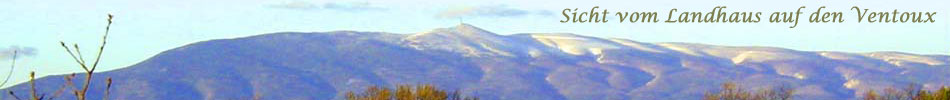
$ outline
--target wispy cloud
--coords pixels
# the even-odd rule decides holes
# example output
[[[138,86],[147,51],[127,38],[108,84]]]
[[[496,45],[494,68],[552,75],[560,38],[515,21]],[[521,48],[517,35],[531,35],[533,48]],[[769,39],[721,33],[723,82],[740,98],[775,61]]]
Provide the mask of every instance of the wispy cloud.
[[[374,11],[379,11],[388,10],[385,8],[375,6],[368,2],[346,2],[342,3],[338,2],[329,2],[320,4],[320,3],[309,2],[301,1],[293,1],[295,2],[290,2],[279,4],[268,5],[267,7],[284,9],[305,10],[332,10],[350,12]]]
[[[466,7],[453,9],[449,9],[441,12],[436,15],[436,17],[441,18],[447,18],[468,17],[514,17],[530,15],[539,15],[544,16],[553,15],[549,11],[541,10],[529,10],[513,8],[509,7],[505,5],[492,5],[488,6],[480,6]]]
[[[17,53],[18,59],[22,57],[32,56],[36,55],[36,49],[31,47],[23,47],[15,46],[11,46],[7,48],[0,48],[0,60],[8,60],[14,58],[12,57],[14,52],[15,50]]]

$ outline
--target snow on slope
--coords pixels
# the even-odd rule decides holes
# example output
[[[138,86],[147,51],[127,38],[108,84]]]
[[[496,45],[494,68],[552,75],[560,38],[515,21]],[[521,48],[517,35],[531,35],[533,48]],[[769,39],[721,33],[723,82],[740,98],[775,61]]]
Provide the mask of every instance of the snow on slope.
[[[898,66],[902,66],[908,63],[917,63],[924,64],[932,66],[944,65],[948,63],[947,61],[943,61],[930,57],[919,55],[905,53],[893,52],[873,52],[875,53],[871,53],[865,54],[865,55],[870,57],[886,61],[890,63]]]
[[[531,37],[539,42],[540,42],[549,47],[560,49],[562,52],[574,55],[598,55],[602,53],[602,50],[609,49],[617,49],[621,48],[610,41],[605,41],[594,38],[582,36],[571,34],[531,34]]]
[[[862,88],[877,86],[868,84],[875,84],[859,77],[870,73],[903,72],[914,71],[908,66],[947,66],[948,60],[930,56],[891,52],[880,52],[860,54],[832,52],[817,52],[801,51],[771,47],[756,47],[722,46],[688,43],[644,43],[623,39],[605,39],[566,33],[550,34],[540,33],[524,34],[516,36],[508,35],[498,35],[467,24],[463,24],[453,28],[435,30],[430,32],[415,34],[405,39],[412,42],[411,46],[423,49],[440,49],[452,51],[463,50],[462,55],[505,56],[524,56],[537,57],[537,55],[562,55],[558,57],[580,57],[586,59],[594,59],[600,63],[605,63],[605,51],[623,51],[613,53],[633,52],[640,56],[658,56],[657,54],[680,56],[688,56],[713,60],[695,62],[689,59],[683,59],[682,64],[648,65],[649,66],[670,66],[691,68],[695,70],[705,68],[699,66],[725,66],[748,67],[758,71],[772,70],[776,73],[783,76],[801,80],[834,80],[834,76],[830,76],[829,70],[833,70],[839,73],[845,78],[839,85],[848,88]],[[677,68],[649,67],[638,67],[656,76],[662,75]],[[718,58],[729,63],[719,63]],[[429,44],[433,46],[421,46],[417,44]],[[661,76],[653,80],[664,80]],[[888,65],[873,64],[880,62]],[[515,41],[517,40],[532,40],[530,41]],[[812,76],[819,79],[811,79]],[[829,62],[823,60],[834,60]],[[540,44],[544,46],[535,45]]]
[[[408,46],[418,49],[430,49],[443,50],[463,53],[467,56],[513,56],[515,55],[507,50],[511,50],[512,46],[506,43],[511,40],[509,40],[504,37],[467,24],[462,24],[451,28],[443,28],[437,29],[427,32],[419,33],[411,35],[403,39]]]
[[[840,60],[856,59],[854,56],[866,57],[881,60],[897,66],[902,66],[908,64],[922,64],[932,66],[937,66],[946,65],[950,62],[938,58],[921,55],[893,52],[878,52],[855,55],[845,55],[826,52],[814,53],[771,47],[748,47],[720,46],[700,44],[682,43],[658,43],[654,44],[644,43],[623,39],[603,39],[594,37],[590,37],[567,33],[550,34],[540,33],[526,34],[528,38],[529,42],[535,42],[545,45],[540,47],[524,41],[517,41],[519,37],[511,36],[499,35],[468,24],[461,24],[455,27],[435,29],[431,31],[413,34],[402,39],[407,46],[419,49],[431,49],[451,51],[461,53],[467,56],[535,56],[545,54],[567,54],[577,56],[581,56],[585,55],[592,56],[600,55],[605,50],[629,49],[657,53],[675,53],[684,54],[692,56],[725,58],[730,60],[735,64],[746,62],[755,62],[774,61],[794,59],[813,59],[826,58]]]
[[[287,32],[232,39],[206,41],[167,51],[134,66],[102,73],[97,75],[116,78],[117,83],[138,83],[134,84],[116,84],[116,98],[138,99],[225,98],[243,98],[261,92],[264,99],[341,99],[346,91],[359,91],[364,86],[431,83],[441,88],[460,90],[467,95],[477,96],[487,100],[503,100],[507,99],[524,100],[616,100],[642,99],[651,100],[670,100],[699,99],[705,91],[714,91],[723,82],[736,82],[753,89],[782,84],[792,86],[798,93],[795,99],[814,100],[858,98],[863,91],[918,84],[927,89],[950,85],[950,56],[940,55],[922,55],[894,52],[854,53],[823,51],[801,51],[771,47],[723,46],[689,43],[645,43],[624,39],[608,39],[570,34],[531,33],[527,34],[499,35],[468,24],[462,24],[454,27],[437,29],[408,35],[374,32],[341,31],[308,33]],[[41,78],[38,83],[62,83],[61,75]],[[22,84],[10,89],[22,93],[29,90],[27,85]],[[40,91],[54,91],[48,87]],[[264,82],[281,84],[260,84]]]

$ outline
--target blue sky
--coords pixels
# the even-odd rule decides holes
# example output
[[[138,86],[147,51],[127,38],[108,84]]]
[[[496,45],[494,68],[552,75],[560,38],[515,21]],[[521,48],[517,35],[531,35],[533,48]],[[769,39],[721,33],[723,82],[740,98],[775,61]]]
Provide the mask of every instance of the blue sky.
[[[214,39],[234,38],[268,33],[289,31],[306,32],[321,32],[341,30],[376,31],[410,34],[458,24],[460,17],[465,22],[499,34],[532,33],[571,33],[599,37],[624,38],[644,42],[685,42],[737,46],[770,46],[809,51],[835,51],[856,52],[893,51],[927,54],[950,54],[950,30],[948,25],[950,2],[943,0],[924,1],[918,0],[864,0],[860,1],[834,0],[796,0],[765,2],[757,0],[714,0],[668,1],[624,0],[612,1],[571,0],[563,1],[529,0],[520,1],[492,0],[435,1],[425,0],[412,1],[398,0],[372,1],[276,0],[1,0],[0,5],[0,33],[3,37],[0,41],[0,52],[5,53],[14,48],[24,50],[30,53],[19,58],[13,82],[25,82],[28,71],[36,71],[40,76],[82,71],[59,46],[58,41],[79,44],[88,57],[92,56],[103,32],[106,13],[114,13],[116,18],[102,66],[102,71],[120,68],[134,64],[163,51],[191,43]],[[846,23],[835,23],[817,24],[802,22],[795,28],[787,28],[792,24],[778,23],[721,24],[699,23],[676,24],[664,23],[561,23],[561,9],[570,8],[589,9],[595,5],[612,12],[623,11],[658,11],[664,19],[669,9],[676,8],[682,11],[695,11],[706,12],[717,6],[728,6],[722,11],[753,11],[767,13],[778,11],[793,11],[802,6],[808,6],[802,11],[808,14],[820,6],[827,6],[826,11],[837,11],[844,12]],[[912,23],[896,24],[892,23],[882,24],[857,23],[852,6],[881,11],[910,11],[939,12],[936,16],[937,23],[917,24]],[[2,58],[0,72],[6,76],[10,58]],[[616,16],[608,16],[608,19],[615,20]]]

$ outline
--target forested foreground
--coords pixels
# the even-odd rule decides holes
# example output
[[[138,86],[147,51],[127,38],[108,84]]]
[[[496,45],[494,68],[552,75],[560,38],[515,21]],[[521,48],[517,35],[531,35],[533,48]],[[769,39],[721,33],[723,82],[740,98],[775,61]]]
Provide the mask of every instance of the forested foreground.
[[[478,100],[478,97],[464,96],[457,91],[448,92],[448,91],[439,89],[431,85],[426,84],[417,86],[403,85],[398,86],[395,90],[389,88],[377,86],[372,86],[367,88],[361,92],[357,93],[350,91],[345,94],[347,100]],[[740,84],[729,82],[721,85],[720,90],[707,92],[703,96],[703,100],[792,100],[796,98],[794,95],[796,91],[792,88],[784,85],[754,90],[750,89],[741,88]],[[866,91],[864,95],[859,99],[868,100],[950,100],[950,87],[943,87],[935,91],[924,90],[915,85],[909,85],[900,89],[892,88],[883,89],[883,92],[875,91]]]
[[[348,92],[345,94],[347,100],[480,100],[476,97],[464,97],[457,91],[447,92],[449,91],[439,89],[431,85],[426,84],[417,86],[403,85],[398,86],[395,90],[389,88],[376,86],[369,87],[361,93]]]
[[[781,86],[762,89],[755,90],[739,88],[741,85],[734,83],[723,83],[719,91],[709,92],[705,93],[703,99],[706,100],[791,100],[797,97],[793,95],[796,91],[792,88],[785,86]],[[864,94],[858,99],[869,100],[950,100],[950,87],[946,87],[946,86],[934,91],[925,90],[916,85],[909,85],[900,89],[892,88],[887,88],[883,90],[883,92],[871,90],[863,92]]]

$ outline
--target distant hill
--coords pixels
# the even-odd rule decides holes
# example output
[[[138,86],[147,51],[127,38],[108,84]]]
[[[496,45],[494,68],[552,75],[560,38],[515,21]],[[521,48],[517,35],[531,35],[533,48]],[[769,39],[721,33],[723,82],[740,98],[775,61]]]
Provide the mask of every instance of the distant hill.
[[[464,94],[491,100],[548,100],[683,99],[699,99],[703,92],[717,90],[720,83],[732,81],[752,89],[770,86],[787,85],[796,89],[796,99],[845,99],[854,98],[870,88],[878,90],[888,87],[900,87],[912,83],[920,84],[925,89],[934,89],[939,86],[950,86],[950,55],[924,55],[894,52],[855,53],[821,51],[801,51],[771,47],[748,47],[722,46],[688,43],[645,43],[623,39],[590,37],[572,34],[529,33],[525,34],[500,35],[466,24],[449,28],[441,28],[414,34],[344,31],[307,33],[287,32],[260,35],[240,38],[203,41],[166,51],[132,66],[96,74],[94,81],[102,81],[107,77],[114,77],[114,87],[110,98],[118,100],[141,100],[248,99],[258,95],[264,100],[341,99],[345,91],[357,91],[372,85],[391,86],[402,84],[432,84],[445,90],[460,90]],[[63,75],[39,78],[37,82],[40,93],[52,93],[64,83]],[[105,84],[94,84],[89,95],[91,100],[100,100]],[[19,84],[10,88],[21,97],[28,97],[28,84]],[[73,98],[70,93],[63,93],[57,99]]]

